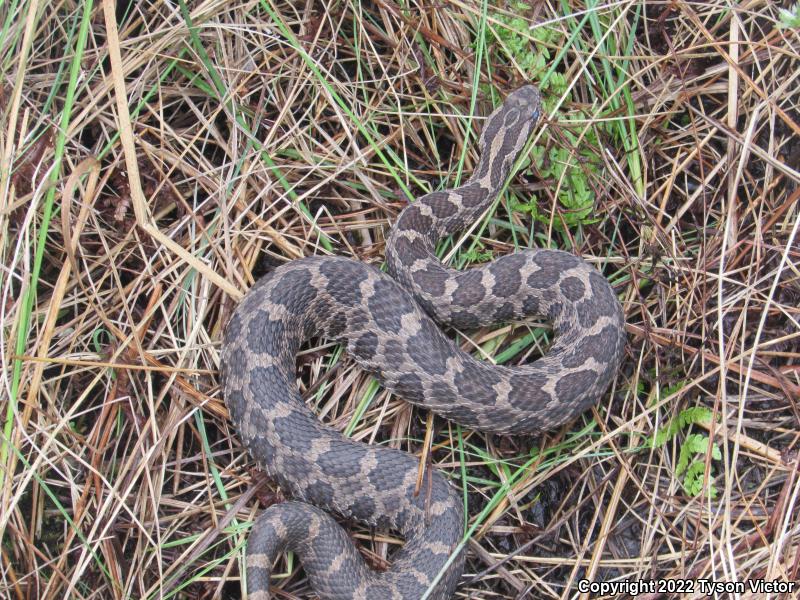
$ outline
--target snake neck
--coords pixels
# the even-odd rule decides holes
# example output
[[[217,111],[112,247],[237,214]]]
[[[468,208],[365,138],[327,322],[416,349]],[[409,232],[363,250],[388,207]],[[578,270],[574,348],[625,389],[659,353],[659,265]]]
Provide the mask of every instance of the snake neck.
[[[412,268],[415,261],[437,261],[434,254],[436,243],[441,239],[462,230],[477,219],[499,196],[514,165],[524,150],[538,117],[538,107],[533,118],[527,120],[524,125],[516,128],[504,126],[503,113],[497,112],[491,116],[480,137],[480,157],[473,173],[463,185],[450,189],[435,191],[425,195],[403,210],[390,234],[387,244],[386,256],[390,274],[405,283],[402,273]]]

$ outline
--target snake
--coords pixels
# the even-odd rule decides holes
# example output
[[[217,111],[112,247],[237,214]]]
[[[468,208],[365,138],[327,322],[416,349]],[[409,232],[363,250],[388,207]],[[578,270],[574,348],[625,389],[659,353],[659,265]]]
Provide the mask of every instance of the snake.
[[[247,451],[291,500],[269,505],[256,519],[248,536],[245,563],[246,590],[251,600],[270,598],[270,578],[275,561],[287,550],[296,553],[316,594],[323,599],[372,600],[444,599],[453,597],[465,565],[463,499],[439,469],[427,468],[419,485],[420,459],[398,449],[355,441],[321,422],[303,400],[298,387],[296,359],[302,344],[316,338],[340,343],[352,359],[393,394],[471,429],[502,434],[531,435],[558,427],[599,401],[616,375],[625,347],[622,306],[608,280],[584,259],[556,249],[530,249],[501,256],[488,263],[461,271],[448,268],[436,256],[437,242],[475,222],[500,195],[514,165],[530,139],[543,107],[539,89],[528,83],[512,92],[485,121],[478,140],[479,158],[470,177],[459,187],[431,192],[406,205],[386,238],[386,273],[358,260],[334,256],[309,256],[284,263],[258,280],[243,297],[224,328],[221,356],[223,394],[233,422]],[[514,366],[496,365],[462,350],[439,327],[465,330],[533,317],[545,318],[552,326],[555,337],[546,353],[533,362]],[[333,515],[397,533],[404,541],[384,571],[371,568]]]

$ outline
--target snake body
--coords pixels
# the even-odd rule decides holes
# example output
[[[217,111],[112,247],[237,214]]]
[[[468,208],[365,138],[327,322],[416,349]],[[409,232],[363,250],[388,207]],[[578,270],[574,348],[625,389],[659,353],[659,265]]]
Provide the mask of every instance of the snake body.
[[[515,161],[528,140],[541,111],[539,92],[531,85],[512,92],[485,124],[479,140],[481,158],[473,175],[463,186],[426,195],[402,211],[386,243],[389,276],[364,263],[337,257],[311,257],[286,263],[258,281],[244,297],[226,327],[222,351],[224,395],[233,419],[249,452],[294,500],[271,506],[258,517],[248,541],[246,578],[250,599],[268,599],[270,570],[278,554],[289,549],[298,554],[315,591],[321,598],[349,600],[451,598],[463,568],[464,553],[458,550],[465,526],[460,498],[443,475],[434,470],[425,477],[422,491],[416,490],[420,461],[401,451],[357,443],[323,425],[303,402],[296,384],[296,355],[303,341],[316,337],[340,341],[359,365],[404,399],[469,427],[492,432],[526,434],[554,428],[594,404],[612,380],[621,360],[624,346],[622,310],[608,281],[583,260],[557,250],[532,250],[505,256],[481,267],[459,272],[446,268],[434,255],[436,241],[476,220],[499,193]],[[465,329],[532,316],[541,314],[552,323],[557,336],[548,354],[529,365],[509,368],[480,361],[458,349],[433,322]],[[378,527],[398,530],[406,540],[386,572],[369,569],[347,535],[327,511]]]

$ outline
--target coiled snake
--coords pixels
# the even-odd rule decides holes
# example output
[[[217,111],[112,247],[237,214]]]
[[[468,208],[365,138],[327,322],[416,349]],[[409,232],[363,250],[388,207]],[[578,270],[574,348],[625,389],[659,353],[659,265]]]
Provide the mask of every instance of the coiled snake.
[[[363,263],[336,257],[311,257],[286,263],[258,281],[241,301],[226,327],[222,352],[224,394],[233,419],[249,452],[295,501],[272,505],[258,517],[248,541],[246,576],[250,599],[267,599],[271,566],[279,553],[290,549],[298,554],[317,594],[325,599],[390,599],[451,598],[463,568],[463,551],[448,561],[462,539],[464,523],[460,498],[442,474],[434,471],[415,495],[420,461],[401,451],[357,443],[322,425],[301,399],[296,384],[296,355],[302,342],[314,336],[342,342],[357,363],[400,397],[469,427],[492,432],[527,434],[556,427],[595,403],[615,375],[624,351],[623,316],[617,299],[606,279],[581,259],[557,250],[532,250],[506,256],[463,273],[446,268],[434,255],[436,241],[474,221],[495,199],[532,132],[541,110],[539,92],[531,85],[512,92],[485,123],[479,141],[481,157],[473,176],[460,188],[429,193],[403,210],[388,239],[386,257],[391,277]],[[487,364],[459,350],[433,322],[465,329],[533,315],[544,315],[553,325],[557,336],[548,354],[531,364],[512,368]],[[384,573],[369,569],[342,528],[323,510],[402,533],[406,541]]]

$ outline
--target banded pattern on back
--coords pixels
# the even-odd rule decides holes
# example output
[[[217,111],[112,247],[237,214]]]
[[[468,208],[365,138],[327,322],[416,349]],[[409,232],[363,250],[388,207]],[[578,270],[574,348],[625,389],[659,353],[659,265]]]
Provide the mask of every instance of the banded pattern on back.
[[[446,564],[463,536],[463,516],[459,497],[440,473],[432,472],[428,489],[414,496],[419,461],[400,451],[357,443],[322,425],[302,401],[296,386],[295,356],[304,340],[317,337],[341,341],[358,364],[403,398],[471,428],[504,433],[531,433],[559,426],[597,401],[615,375],[624,350],[622,310],[608,282],[584,260],[555,250],[531,250],[504,257],[481,267],[462,272],[445,268],[434,255],[436,241],[474,221],[494,201],[538,120],[541,99],[533,86],[517,89],[487,120],[479,141],[482,157],[471,179],[461,187],[426,195],[402,212],[386,244],[390,276],[362,263],[338,257],[310,257],[285,264],[257,282],[238,306],[225,331],[222,354],[225,399],[247,450],[295,501],[272,506],[258,518],[248,543],[247,578],[250,598],[268,598],[270,568],[278,554],[288,549],[297,552],[316,592],[323,598],[418,600],[431,587],[429,598],[450,598],[463,568],[463,554]],[[530,365],[508,368],[479,361],[458,349],[433,322],[463,328],[527,317],[540,314],[552,322],[557,336],[548,354]],[[406,541],[386,573],[370,570],[344,532],[325,511],[401,532]]]

